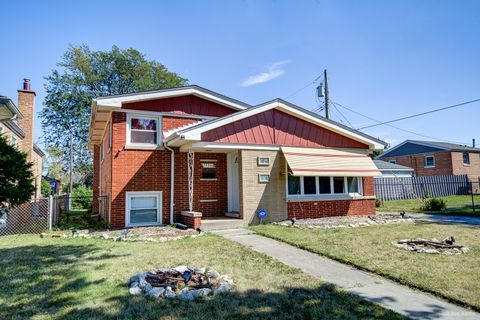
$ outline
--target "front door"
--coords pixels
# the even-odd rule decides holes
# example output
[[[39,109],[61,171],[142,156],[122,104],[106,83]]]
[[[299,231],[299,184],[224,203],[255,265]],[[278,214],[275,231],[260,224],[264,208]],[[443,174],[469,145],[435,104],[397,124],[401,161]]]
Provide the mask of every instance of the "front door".
[[[239,178],[238,159],[238,155],[237,151],[227,154],[227,165],[228,193],[228,212],[240,212],[239,189]]]

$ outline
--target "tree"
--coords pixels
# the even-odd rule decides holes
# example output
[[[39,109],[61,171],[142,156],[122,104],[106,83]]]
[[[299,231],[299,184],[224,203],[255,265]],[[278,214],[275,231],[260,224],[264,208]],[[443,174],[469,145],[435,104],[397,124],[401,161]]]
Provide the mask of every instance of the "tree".
[[[91,102],[93,98],[109,95],[123,94],[149,90],[169,88],[185,85],[187,80],[172,72],[159,62],[145,59],[145,55],[136,50],[131,48],[124,50],[114,46],[108,51],[93,51],[86,45],[70,46],[58,64],[61,70],[53,70],[50,75],[46,77],[46,97],[44,101],[44,107],[40,114],[44,131],[45,142],[48,147],[54,147],[62,151],[60,156],[64,168],[68,168],[70,144],[70,136],[72,136],[74,151],[74,169],[81,168],[92,173],[92,159],[87,145]]]
[[[0,208],[12,206],[17,206],[29,200],[35,190],[33,173],[32,170],[32,163],[28,162],[26,153],[21,152],[7,142],[7,139],[2,135],[0,135]]]
[[[42,178],[41,181],[41,194],[43,197],[47,197],[51,195],[52,193],[52,188],[50,184],[46,179]]]

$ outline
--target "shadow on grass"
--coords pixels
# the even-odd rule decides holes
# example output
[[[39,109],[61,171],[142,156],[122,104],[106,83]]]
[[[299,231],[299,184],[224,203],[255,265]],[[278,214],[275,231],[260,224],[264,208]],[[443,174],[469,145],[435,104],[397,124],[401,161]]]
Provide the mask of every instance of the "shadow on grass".
[[[288,288],[275,292],[268,292],[254,289],[241,292],[236,291],[225,294],[213,296],[192,301],[184,301],[176,299],[169,300],[165,299],[149,300],[142,296],[130,296],[125,294],[113,297],[108,300],[109,306],[99,306],[74,310],[65,316],[69,318],[80,319],[218,319],[355,319],[403,319],[405,318],[393,312],[379,307],[358,297],[343,291],[338,290],[332,285],[326,284],[312,289],[308,289],[300,287]],[[127,292],[126,285],[118,288],[118,292]]]
[[[83,262],[103,260],[119,256],[102,253],[96,245],[48,245],[42,246],[32,245],[0,250],[0,319],[7,319],[16,318],[21,319],[30,318],[34,315],[54,313],[65,306],[77,303],[78,297],[77,293],[92,286],[100,285],[104,280],[91,281],[87,280],[87,276],[76,268],[81,258]]]

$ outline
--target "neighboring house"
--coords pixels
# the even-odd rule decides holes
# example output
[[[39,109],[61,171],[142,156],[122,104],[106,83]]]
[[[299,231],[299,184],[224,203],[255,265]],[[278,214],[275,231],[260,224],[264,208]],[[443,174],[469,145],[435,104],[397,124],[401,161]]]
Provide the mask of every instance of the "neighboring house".
[[[44,179],[49,183],[53,194],[60,194],[61,192],[62,184],[60,179],[57,179],[44,175],[43,178]]]
[[[400,165],[392,162],[389,162],[381,160],[373,160],[374,163],[381,173],[381,177],[412,177],[414,169],[409,167]]]
[[[378,159],[410,167],[414,169],[414,175],[419,176],[450,175],[467,175],[471,181],[478,182],[480,177],[480,148],[441,142],[407,140],[402,143],[388,150],[376,158]]]
[[[197,86],[188,86],[179,88],[97,98],[93,100],[88,143],[94,152],[94,196],[108,196],[110,205],[109,226],[113,228],[183,222],[191,226],[198,226],[200,215],[204,219],[229,216],[239,217],[245,225],[259,223],[258,212],[263,209],[267,212],[266,221],[277,221],[293,218],[312,218],[338,215],[375,214],[375,202],[373,176],[381,175],[370,157],[372,150],[383,149],[387,143],[277,98],[255,107]]]
[[[0,117],[4,116],[0,120],[0,134],[4,135],[10,143],[18,149],[26,153],[28,161],[33,163],[32,169],[34,178],[35,192],[31,197],[36,198],[41,197],[41,177],[44,153],[33,141],[34,121],[34,116],[35,92],[31,90],[30,81],[25,78],[22,90],[18,90],[18,109],[15,105],[12,100],[4,96],[0,96]]]

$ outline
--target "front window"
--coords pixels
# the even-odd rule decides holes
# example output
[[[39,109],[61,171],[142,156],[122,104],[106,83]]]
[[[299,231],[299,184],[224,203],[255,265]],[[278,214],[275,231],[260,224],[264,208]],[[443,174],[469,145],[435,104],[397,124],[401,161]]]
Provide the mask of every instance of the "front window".
[[[343,177],[334,177],[333,180],[333,185],[334,193],[337,194],[341,194],[345,193],[345,178]]]
[[[161,216],[161,192],[127,192],[127,213],[128,217],[127,222],[128,225],[143,225],[158,224],[162,221],[160,220]]]
[[[423,166],[428,167],[435,167],[435,160],[434,156],[425,156],[425,165]]]
[[[463,152],[463,164],[469,165],[470,163],[469,153],[467,152]]]
[[[359,192],[359,178],[357,177],[347,177],[347,183],[348,193],[351,194],[358,194]]]
[[[362,177],[326,177],[304,176],[293,176],[289,174],[288,177],[288,195],[293,196],[295,195],[309,197],[319,196],[323,197],[343,195],[346,196],[357,196],[363,193]]]
[[[301,193],[300,186],[300,177],[296,176],[288,175],[288,194],[291,195],[298,195]]]
[[[217,178],[216,173],[216,162],[211,160],[202,160],[200,161],[202,169],[201,179],[215,179]]]
[[[304,194],[315,194],[317,193],[316,186],[316,177],[310,176],[306,176],[304,177],[303,178],[303,184]]]
[[[331,192],[331,178],[329,177],[319,177],[319,193],[322,194],[330,194]]]

